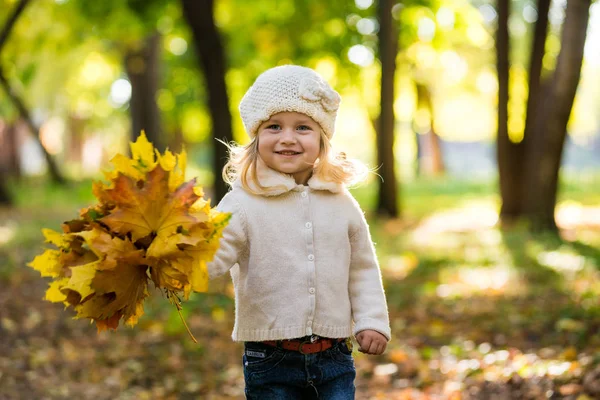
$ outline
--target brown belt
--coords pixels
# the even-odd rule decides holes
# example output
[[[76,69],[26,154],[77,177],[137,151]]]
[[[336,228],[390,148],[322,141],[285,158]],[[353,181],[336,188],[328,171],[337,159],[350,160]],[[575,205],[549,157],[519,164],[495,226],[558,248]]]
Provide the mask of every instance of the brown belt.
[[[340,339],[320,338],[313,342],[309,339],[305,340],[293,340],[271,341],[262,341],[263,344],[275,347],[280,347],[286,350],[297,351],[303,354],[310,354],[324,351],[332,347],[336,344],[345,340],[344,338]]]

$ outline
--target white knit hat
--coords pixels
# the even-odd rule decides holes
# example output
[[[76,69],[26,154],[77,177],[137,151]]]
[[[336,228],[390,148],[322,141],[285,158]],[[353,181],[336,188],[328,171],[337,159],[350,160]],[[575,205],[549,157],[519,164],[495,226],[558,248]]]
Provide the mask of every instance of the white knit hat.
[[[246,93],[240,103],[239,109],[246,131],[252,139],[255,135],[261,123],[268,120],[271,116],[280,112],[298,112],[309,116],[320,125],[326,135],[331,139],[334,133],[336,116],[341,99],[340,95],[317,73],[309,68],[293,65],[284,65],[269,69],[260,75]]]

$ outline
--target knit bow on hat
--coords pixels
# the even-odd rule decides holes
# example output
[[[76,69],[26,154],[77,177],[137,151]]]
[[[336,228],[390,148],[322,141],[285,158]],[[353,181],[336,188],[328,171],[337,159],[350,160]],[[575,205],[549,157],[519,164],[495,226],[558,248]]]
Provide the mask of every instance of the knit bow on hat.
[[[299,89],[299,95],[306,100],[315,102],[320,101],[323,108],[330,112],[335,111],[338,109],[341,99],[339,94],[326,85],[312,78],[305,78],[300,82]]]

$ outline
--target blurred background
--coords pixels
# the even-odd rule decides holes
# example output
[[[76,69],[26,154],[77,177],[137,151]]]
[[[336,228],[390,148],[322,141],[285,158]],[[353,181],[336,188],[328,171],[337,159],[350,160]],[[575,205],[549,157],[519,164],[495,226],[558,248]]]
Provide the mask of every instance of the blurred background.
[[[120,398],[125,399],[244,398],[240,345],[230,341],[234,307],[229,277],[213,281],[208,294],[196,294],[183,306],[187,321],[200,343],[191,343],[175,310],[157,292],[147,301],[146,314],[135,328],[97,334],[94,327],[71,318],[72,313],[42,300],[48,282],[24,265],[43,251],[42,227],[58,229],[61,222],[76,217],[79,209],[95,202],[90,187],[116,153],[128,154],[128,144],[143,130],[159,150],[188,151],[188,180],[196,176],[215,205],[228,189],[220,177],[227,149],[215,139],[248,143],[237,108],[244,93],[261,72],[276,65],[299,64],[315,68],[342,96],[333,145],[377,170],[367,181],[352,190],[366,212],[376,245],[388,299],[394,337],[385,355],[369,357],[356,353],[358,399],[600,399],[600,305],[600,2],[588,0],[376,0],[258,0],[136,0],[92,2],[81,0],[0,0],[0,377],[0,399]]]

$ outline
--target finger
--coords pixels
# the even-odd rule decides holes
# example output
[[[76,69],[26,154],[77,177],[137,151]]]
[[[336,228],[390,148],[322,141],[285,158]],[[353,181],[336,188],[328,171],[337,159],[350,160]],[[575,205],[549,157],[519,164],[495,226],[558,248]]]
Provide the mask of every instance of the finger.
[[[383,354],[385,351],[387,347],[387,342],[383,342],[382,345],[381,353],[379,354]]]
[[[369,354],[377,354],[376,351],[377,351],[378,343],[376,340],[372,340],[369,347]]]
[[[374,355],[378,355],[382,353],[380,353],[381,347],[381,343],[377,342],[375,342],[375,345],[373,353]]]
[[[355,337],[357,341],[359,344],[360,346],[360,342],[361,342],[364,335],[364,333],[363,332],[359,332],[359,333],[355,335]]]
[[[385,350],[386,345],[385,342],[380,342],[377,349],[377,355],[382,355]]]
[[[363,338],[362,342],[360,344],[361,348],[365,351],[362,352],[368,353],[371,345],[373,341],[372,337],[368,335],[365,335]]]

